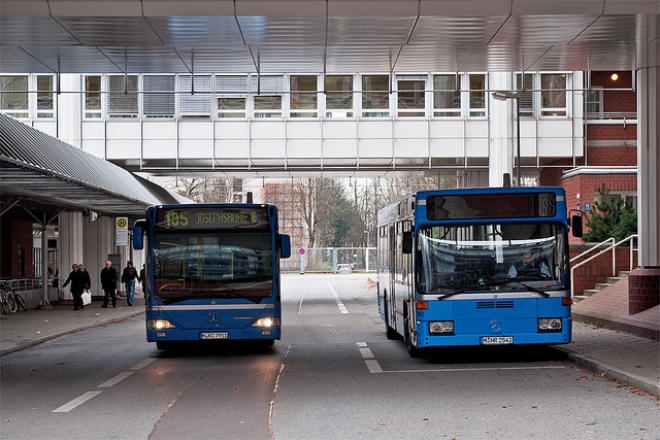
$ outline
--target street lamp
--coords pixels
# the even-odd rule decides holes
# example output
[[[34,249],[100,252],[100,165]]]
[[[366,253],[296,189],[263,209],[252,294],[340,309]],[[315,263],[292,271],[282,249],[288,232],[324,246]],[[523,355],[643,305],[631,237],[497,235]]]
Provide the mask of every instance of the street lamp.
[[[517,180],[517,186],[521,186],[521,159],[520,136],[520,99],[522,96],[522,94],[517,92],[498,91],[492,93],[492,97],[497,100],[501,101],[505,101],[508,99],[516,99],[516,108],[517,140],[517,168],[516,172]]]
[[[367,235],[366,246],[368,249],[369,245],[369,231],[367,230],[365,230],[364,233],[365,234]]]

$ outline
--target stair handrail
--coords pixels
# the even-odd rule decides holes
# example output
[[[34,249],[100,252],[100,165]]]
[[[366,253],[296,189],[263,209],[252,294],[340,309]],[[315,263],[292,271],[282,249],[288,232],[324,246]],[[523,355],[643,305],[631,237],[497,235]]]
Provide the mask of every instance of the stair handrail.
[[[616,256],[614,250],[617,246],[621,245],[624,243],[632,240],[638,238],[638,234],[633,234],[628,237],[617,242],[602,250],[598,253],[582,261],[571,267],[570,276],[571,274],[571,296],[574,296],[574,273],[575,269],[611,250],[613,251],[613,265],[612,276],[616,276]],[[630,270],[632,270],[632,261],[633,245],[631,241],[630,250]],[[612,237],[604,241],[612,240],[612,241],[616,240]],[[572,261],[578,257],[569,260]],[[604,242],[599,244],[603,244]]]
[[[606,243],[611,242],[613,245],[615,242],[615,237],[611,237],[597,244],[576,256],[570,259],[571,264],[576,260],[589,253],[593,252],[598,248]]]

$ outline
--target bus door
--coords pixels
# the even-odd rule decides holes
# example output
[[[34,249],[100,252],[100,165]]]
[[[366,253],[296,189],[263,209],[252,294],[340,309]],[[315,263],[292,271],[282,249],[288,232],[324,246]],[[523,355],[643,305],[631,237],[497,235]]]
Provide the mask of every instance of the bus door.
[[[395,296],[396,260],[397,248],[396,250],[397,238],[395,224],[390,224],[389,228],[388,239],[389,243],[388,248],[389,255],[387,256],[388,262],[388,273],[387,292],[384,296],[385,302],[389,303],[386,312],[388,315],[387,320],[392,328],[396,329],[396,309]],[[387,298],[389,295],[389,302]]]

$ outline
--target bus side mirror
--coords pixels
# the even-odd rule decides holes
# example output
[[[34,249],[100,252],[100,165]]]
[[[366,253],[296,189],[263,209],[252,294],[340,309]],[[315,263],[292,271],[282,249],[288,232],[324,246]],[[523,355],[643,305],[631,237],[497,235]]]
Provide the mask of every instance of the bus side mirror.
[[[143,237],[144,229],[144,225],[141,220],[135,223],[132,229],[132,241],[134,250],[142,250],[144,247],[144,241]]]
[[[291,254],[291,245],[290,236],[285,234],[281,234],[280,236],[279,234],[280,257],[283,258],[290,258]]]
[[[413,242],[413,236],[412,231],[407,231],[409,232],[403,232],[402,253],[405,254],[412,254]]]
[[[582,216],[575,215],[571,217],[571,231],[573,236],[576,237],[582,237],[583,233],[583,229]]]

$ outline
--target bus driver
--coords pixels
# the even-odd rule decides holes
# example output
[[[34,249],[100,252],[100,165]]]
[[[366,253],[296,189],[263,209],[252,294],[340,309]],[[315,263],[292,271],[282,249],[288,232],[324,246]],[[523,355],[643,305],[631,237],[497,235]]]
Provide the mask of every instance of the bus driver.
[[[533,275],[540,276],[542,278],[551,278],[551,273],[546,263],[542,261],[535,261],[533,253],[529,250],[524,250],[521,255],[521,262],[512,265],[509,270],[507,276],[510,278],[515,278],[519,276],[524,277],[524,276]]]

